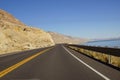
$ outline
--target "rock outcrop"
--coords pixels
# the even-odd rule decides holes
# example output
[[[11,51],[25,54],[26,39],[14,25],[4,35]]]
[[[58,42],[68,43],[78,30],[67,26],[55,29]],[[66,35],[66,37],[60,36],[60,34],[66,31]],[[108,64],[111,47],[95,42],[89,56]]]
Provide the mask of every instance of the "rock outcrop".
[[[24,24],[17,19],[12,16],[12,15],[2,10],[0,10],[0,53],[7,53],[17,51],[29,49],[31,49],[45,47],[54,45],[54,43],[50,34],[40,29],[29,27]]]

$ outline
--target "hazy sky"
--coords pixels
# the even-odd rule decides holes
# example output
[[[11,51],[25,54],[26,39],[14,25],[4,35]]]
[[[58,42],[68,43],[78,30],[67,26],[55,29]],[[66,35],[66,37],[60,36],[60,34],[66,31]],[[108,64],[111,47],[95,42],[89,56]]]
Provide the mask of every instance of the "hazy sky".
[[[94,39],[95,38],[103,38],[120,37],[120,0],[0,0],[0,8],[7,11],[12,14],[17,18],[23,22],[28,25],[33,26],[44,29],[44,30],[57,32],[61,33],[78,37]]]

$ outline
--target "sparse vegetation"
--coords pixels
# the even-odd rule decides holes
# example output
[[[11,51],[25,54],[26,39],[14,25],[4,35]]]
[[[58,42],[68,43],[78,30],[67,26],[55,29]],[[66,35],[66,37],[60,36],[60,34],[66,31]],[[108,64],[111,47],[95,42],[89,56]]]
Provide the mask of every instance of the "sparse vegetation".
[[[28,26],[27,26],[18,20],[8,13],[2,10],[0,10],[0,54],[8,53],[16,51],[26,50],[27,49],[31,49],[45,47],[54,45],[54,43],[51,36],[50,35],[50,34],[40,29],[35,28],[31,28]]]
[[[85,50],[87,49],[80,48],[73,46],[69,46],[69,48],[70,48],[77,51],[89,56],[101,61],[112,65],[120,68],[120,57],[115,56],[103,53],[90,50]]]

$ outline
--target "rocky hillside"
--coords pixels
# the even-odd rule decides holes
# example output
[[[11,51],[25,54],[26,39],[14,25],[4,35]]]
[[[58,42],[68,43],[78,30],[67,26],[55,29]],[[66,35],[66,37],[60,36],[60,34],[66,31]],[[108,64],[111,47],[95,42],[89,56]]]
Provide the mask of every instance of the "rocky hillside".
[[[3,10],[0,9],[0,20],[7,22],[13,23],[13,24],[25,26],[25,24],[24,24],[17,19],[15,17],[8,13]]]
[[[0,10],[0,53],[7,53],[20,50],[32,49],[37,48],[43,47],[50,46],[54,45],[54,43],[52,39],[51,35],[48,35],[50,34],[42,30],[35,28],[29,27],[24,24],[15,18],[10,14],[2,10]]]
[[[83,39],[69,36],[57,33],[53,32],[48,32],[52,37],[55,43],[57,44],[64,43],[74,44],[78,44],[88,41],[85,39]]]

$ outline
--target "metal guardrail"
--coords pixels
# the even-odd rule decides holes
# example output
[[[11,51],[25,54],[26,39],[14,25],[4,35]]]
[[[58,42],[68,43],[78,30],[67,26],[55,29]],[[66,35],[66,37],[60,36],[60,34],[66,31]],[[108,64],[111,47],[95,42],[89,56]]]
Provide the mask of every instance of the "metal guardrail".
[[[87,46],[81,45],[67,45],[69,46],[73,46],[85,49],[99,52],[104,53],[106,54],[115,56],[120,57],[120,49],[115,48],[111,48],[101,47]]]

